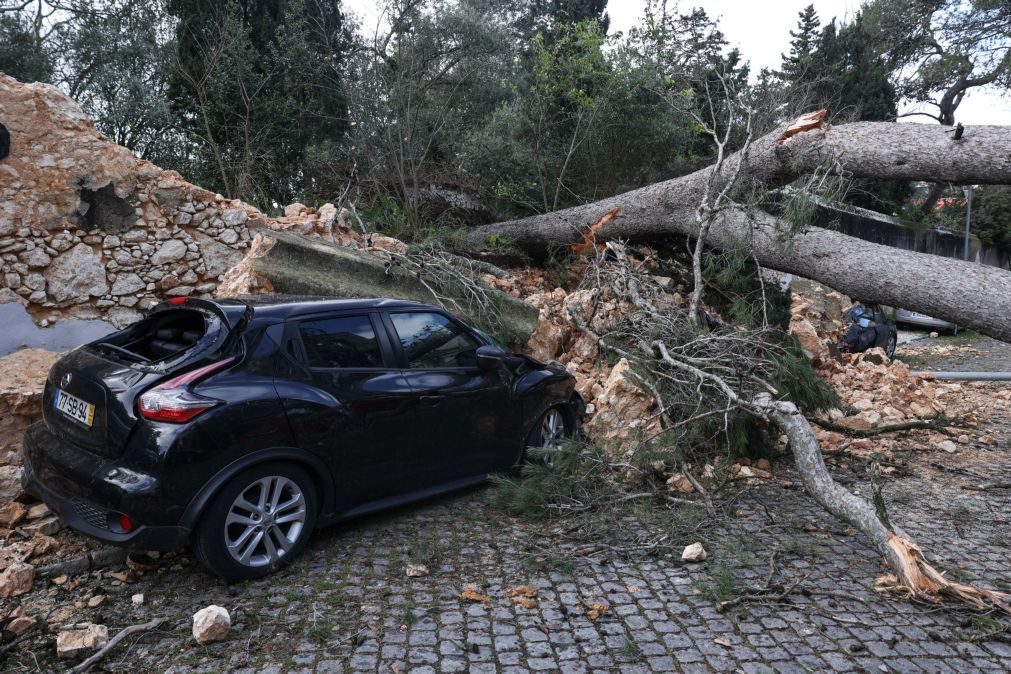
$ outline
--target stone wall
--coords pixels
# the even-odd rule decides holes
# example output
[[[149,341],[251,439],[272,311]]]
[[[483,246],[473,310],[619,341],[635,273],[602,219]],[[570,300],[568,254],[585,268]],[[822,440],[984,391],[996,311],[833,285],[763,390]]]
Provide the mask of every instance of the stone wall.
[[[64,317],[103,318],[122,326],[140,318],[140,312],[165,298],[175,296],[209,296],[226,271],[241,260],[251,238],[250,227],[278,225],[251,206],[189,184],[177,174],[136,158],[131,152],[103,137],[73,101],[53,86],[21,83],[0,73],[0,120],[11,132],[11,153],[0,164],[0,289],[6,301],[22,301],[38,324],[44,325]]]

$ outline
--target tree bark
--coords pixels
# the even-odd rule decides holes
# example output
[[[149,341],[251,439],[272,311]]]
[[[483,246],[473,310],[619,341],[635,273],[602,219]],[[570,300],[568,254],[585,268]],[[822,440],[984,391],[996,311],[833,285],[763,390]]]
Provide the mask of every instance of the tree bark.
[[[395,263],[397,256],[382,251],[364,252],[280,231],[261,230],[256,236],[245,260],[227,272],[217,291],[218,297],[230,297],[261,292],[347,298],[390,298],[443,305],[508,344],[518,346],[525,345],[538,322],[538,310],[520,299],[489,287],[482,289],[497,314],[493,320],[481,306],[467,300],[467,288],[455,287],[446,290],[435,286],[423,271],[409,270]],[[459,305],[445,305],[440,292],[449,296],[457,295]],[[476,266],[478,272],[488,271],[481,266]]]
[[[893,589],[909,594],[914,600],[937,603],[944,598],[952,598],[968,604],[978,610],[995,610],[1011,616],[1011,594],[948,579],[925,559],[919,546],[901,529],[887,524],[871,504],[835,482],[824,463],[819,443],[809,423],[792,402],[774,400],[767,394],[762,394],[744,407],[774,422],[787,436],[799,474],[806,490],[826,510],[857,528],[867,536],[874,547],[887,561],[895,576],[879,578],[875,585],[880,589]]]
[[[860,300],[915,310],[1011,342],[1011,271],[879,245],[821,228],[809,227],[784,242],[775,216],[734,206],[722,210],[708,234],[708,245],[729,249],[750,245],[760,264],[816,280]],[[957,184],[1011,184],[1011,126],[967,126],[961,139],[953,140],[950,128],[932,125],[865,122],[811,129],[786,138],[782,128],[753,143],[746,157],[734,154],[721,167],[717,181],[735,176],[739,165],[741,180],[752,180],[770,187],[782,186],[803,175],[830,166],[858,178],[944,181]],[[538,256],[555,247],[568,246],[580,240],[585,230],[605,213],[618,207],[620,213],[595,232],[598,239],[652,240],[673,235],[692,236],[697,228],[695,215],[713,167],[588,204],[528,218],[479,227],[470,231],[471,244],[480,249],[493,235]]]

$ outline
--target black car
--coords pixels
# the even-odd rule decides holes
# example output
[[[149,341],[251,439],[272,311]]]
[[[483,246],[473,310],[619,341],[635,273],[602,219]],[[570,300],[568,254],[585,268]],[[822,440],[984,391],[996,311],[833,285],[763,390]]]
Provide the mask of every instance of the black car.
[[[75,530],[108,542],[149,550],[176,550],[190,542],[199,561],[229,581],[263,576],[293,559],[316,527],[479,483],[491,473],[516,469],[529,446],[557,447],[576,428],[584,407],[571,375],[557,362],[545,364],[504,350],[490,338],[438,307],[395,299],[347,300],[262,296],[258,298],[214,301],[179,298],[158,305],[147,317],[128,328],[71,351],[54,365],[45,384],[43,419],[26,430],[24,486],[58,512]]]
[[[845,312],[843,317],[848,326],[846,334],[836,347],[842,352],[861,353],[873,347],[881,347],[890,359],[894,354],[897,344],[897,330],[895,322],[888,314],[882,306],[872,303],[857,303]]]

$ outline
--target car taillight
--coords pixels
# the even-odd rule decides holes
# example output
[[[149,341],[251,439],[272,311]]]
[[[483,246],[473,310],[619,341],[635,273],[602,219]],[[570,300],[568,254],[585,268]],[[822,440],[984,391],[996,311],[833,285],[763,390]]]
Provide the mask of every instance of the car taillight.
[[[138,413],[144,418],[151,420],[172,423],[183,423],[192,419],[204,411],[218,404],[220,401],[196,394],[187,389],[190,384],[234,362],[236,358],[228,358],[178,376],[149,390],[140,396],[138,403]]]

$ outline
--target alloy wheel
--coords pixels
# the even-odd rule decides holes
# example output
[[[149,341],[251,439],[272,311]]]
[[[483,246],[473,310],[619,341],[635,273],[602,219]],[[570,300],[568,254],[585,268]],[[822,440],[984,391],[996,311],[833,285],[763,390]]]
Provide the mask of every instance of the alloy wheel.
[[[307,516],[305,496],[297,483],[283,476],[268,476],[257,480],[244,489],[234,500],[225,519],[224,532],[226,548],[233,559],[245,566],[260,567],[276,563],[293,548],[301,536]]]
[[[564,418],[560,410],[556,408],[552,408],[545,413],[541,425],[541,447],[547,450],[544,455],[544,463],[549,467],[554,468],[556,457],[560,451],[566,435],[566,431]]]

